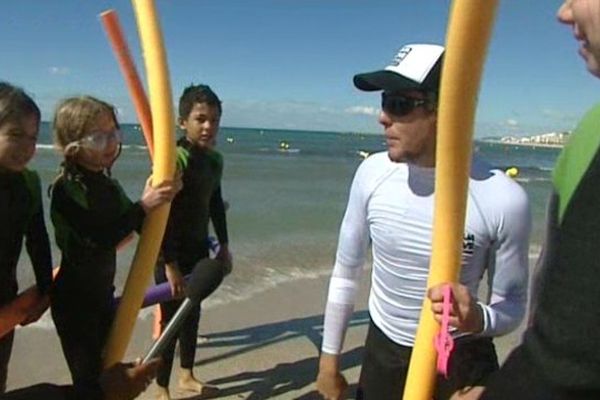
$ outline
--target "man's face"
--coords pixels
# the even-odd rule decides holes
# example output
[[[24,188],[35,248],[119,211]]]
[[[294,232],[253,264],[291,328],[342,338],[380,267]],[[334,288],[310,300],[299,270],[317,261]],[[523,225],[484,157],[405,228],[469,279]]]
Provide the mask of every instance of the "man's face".
[[[572,27],[575,39],[580,43],[579,53],[585,60],[588,70],[593,74],[600,77],[600,0],[566,0],[559,9],[557,15],[559,21]]]
[[[399,92],[392,93],[384,92],[382,96],[382,108],[379,118],[379,122],[384,128],[389,158],[395,162],[407,162],[426,167],[433,167],[435,163],[436,112],[427,104],[423,104],[422,100],[427,100],[424,93],[416,91]]]
[[[200,148],[210,149],[214,147],[219,127],[221,115],[218,108],[205,103],[195,103],[187,118],[180,120],[180,128],[184,130],[187,138],[191,143]]]

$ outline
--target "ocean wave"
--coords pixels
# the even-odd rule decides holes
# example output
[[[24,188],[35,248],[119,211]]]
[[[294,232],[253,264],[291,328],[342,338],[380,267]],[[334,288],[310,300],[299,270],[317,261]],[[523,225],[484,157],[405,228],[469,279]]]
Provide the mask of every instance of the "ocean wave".
[[[538,173],[542,172],[547,173],[552,171],[553,167],[546,166],[528,165],[519,165],[517,162],[516,164],[506,165],[498,165],[493,167],[504,171],[510,168],[516,167],[519,171],[519,174],[530,173]]]
[[[258,280],[248,283],[243,283],[242,281],[232,282],[225,281],[215,294],[211,296],[202,303],[203,309],[215,308],[221,305],[247,300],[259,294],[285,283],[306,280],[311,280],[318,279],[331,274],[331,264],[320,268],[316,268],[308,270],[305,268],[278,269],[272,268],[267,268],[263,269],[264,275]]]
[[[263,273],[260,279],[254,280],[250,282],[242,276],[235,276],[235,273],[224,281],[214,294],[213,294],[202,303],[203,310],[213,309],[225,305],[233,303],[246,301],[258,295],[276,287],[286,283],[302,281],[304,280],[309,281],[326,277],[331,274],[331,265],[324,265],[318,268],[308,269],[299,267],[282,269],[274,268],[268,268],[260,269]],[[55,326],[52,320],[49,310],[36,322],[27,326],[29,328],[48,330],[54,330]],[[532,244],[529,251],[530,267],[534,265],[535,261],[539,256],[541,249],[541,245],[536,244]],[[153,317],[153,310],[153,306],[142,309],[138,315],[138,320],[146,320]],[[323,296],[327,295],[323,292]]]
[[[275,149],[270,147],[261,147],[256,150],[261,153],[282,154],[298,154],[302,152],[302,150],[298,148],[290,148],[286,149],[280,148]]]
[[[549,182],[551,181],[551,177],[517,177],[515,180],[518,182],[523,183],[542,182]]]
[[[132,149],[147,150],[147,146],[143,145],[133,144],[122,144],[122,149],[126,150],[128,149]],[[36,149],[47,150],[51,150],[55,149],[55,145],[53,144],[40,143],[36,144]]]
[[[202,304],[203,310],[215,308],[222,305],[249,300],[253,297],[285,283],[306,280],[312,280],[321,278],[327,276],[331,273],[331,264],[320,268],[308,270],[304,268],[296,268],[281,270],[273,268],[268,268],[262,269],[265,273],[262,279],[247,283],[248,280],[240,278],[234,281],[226,279],[213,295],[206,299]],[[50,311],[47,311],[38,321],[27,326],[27,328],[46,330],[56,330]],[[150,306],[141,310],[138,315],[138,320],[146,320],[153,317],[153,311],[154,307]],[[17,327],[18,330],[23,327]]]
[[[289,148],[287,149],[279,149],[277,150],[281,153],[287,153],[296,154],[301,152],[301,150],[297,148]]]

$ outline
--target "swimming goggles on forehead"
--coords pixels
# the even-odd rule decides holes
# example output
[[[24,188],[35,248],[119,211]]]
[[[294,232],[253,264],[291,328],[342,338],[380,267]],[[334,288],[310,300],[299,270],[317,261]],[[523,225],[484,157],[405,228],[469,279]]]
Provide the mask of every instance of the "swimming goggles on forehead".
[[[84,147],[94,150],[103,150],[112,142],[121,143],[123,136],[121,131],[118,129],[108,133],[106,132],[94,132],[87,134],[77,141],[78,144]]]
[[[384,92],[382,94],[381,107],[383,111],[389,114],[400,117],[410,114],[415,108],[430,104],[430,99],[420,99],[399,94],[392,94]]]

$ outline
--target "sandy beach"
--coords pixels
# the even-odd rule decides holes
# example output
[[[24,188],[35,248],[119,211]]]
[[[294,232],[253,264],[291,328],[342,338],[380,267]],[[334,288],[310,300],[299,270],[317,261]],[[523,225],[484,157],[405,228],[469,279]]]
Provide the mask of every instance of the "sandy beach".
[[[197,377],[221,388],[219,399],[317,399],[314,382],[318,364],[318,351],[321,340],[323,313],[328,277],[323,277],[289,282],[258,294],[247,300],[215,306],[204,311],[200,324],[200,334],[208,338],[207,342],[199,344],[196,359],[195,373]],[[39,382],[68,383],[69,375],[55,331],[35,328],[17,330],[7,386],[12,389]],[[345,343],[345,354],[343,358],[343,369],[353,392],[358,378],[362,347],[368,323],[366,307],[368,294],[368,280],[365,272],[357,305]],[[151,317],[138,322],[133,340],[128,351],[128,360],[143,355],[151,345]],[[520,339],[522,325],[519,330],[496,341],[501,360]],[[187,393],[177,392],[175,369],[171,384],[173,399],[199,399],[203,397]],[[154,399],[155,386],[151,385],[139,399]]]

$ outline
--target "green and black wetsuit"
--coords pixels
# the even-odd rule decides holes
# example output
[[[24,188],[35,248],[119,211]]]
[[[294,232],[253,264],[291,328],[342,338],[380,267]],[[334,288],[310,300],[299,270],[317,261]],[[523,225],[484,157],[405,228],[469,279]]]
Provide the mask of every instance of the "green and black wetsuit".
[[[41,197],[41,186],[39,177],[35,171],[26,170],[20,173],[4,172],[0,173],[0,226],[3,226],[0,230],[0,305],[8,303],[16,297],[18,290],[16,275],[16,269],[24,237],[26,241],[26,248],[31,260],[35,275],[37,285],[41,292],[46,292],[52,281],[51,273],[52,265],[49,241],[44,219]]]
[[[178,141],[177,156],[177,164],[182,173],[183,188],[173,200],[166,230],[162,246],[162,257],[165,262],[177,261],[185,274],[190,272],[197,261],[208,256],[209,219],[212,221],[219,243],[228,243],[228,238],[224,205],[221,193],[221,181],[223,170],[223,159],[221,154],[213,150],[206,150],[195,147],[184,138]]]
[[[49,240],[44,220],[41,196],[41,186],[39,177],[36,172],[28,170],[21,172],[0,172],[0,306],[12,301],[17,296],[18,288],[16,269],[24,238],[27,250],[34,270],[37,286],[41,293],[46,293],[51,285],[52,279],[51,275],[52,264]],[[0,339],[0,394],[4,390],[6,379],[6,371],[11,352],[13,336],[12,332]]]
[[[225,212],[221,191],[221,179],[223,171],[223,159],[220,153],[213,150],[198,149],[183,137],[178,142],[178,166],[182,172],[183,187],[173,201],[162,246],[162,251],[155,274],[157,283],[165,282],[165,263],[177,262],[183,275],[189,274],[199,260],[208,257],[209,218],[211,221],[220,244],[228,244],[228,239]],[[182,368],[191,369],[194,364],[197,332],[201,306],[197,306],[183,324],[178,335]],[[157,381],[161,387],[168,387],[176,340],[174,340],[163,354],[163,363],[159,369]],[[176,300],[161,304],[162,317],[161,324],[163,330],[182,302]]]
[[[116,180],[110,178],[103,172],[94,172],[78,167],[70,175],[61,177],[52,188],[51,215],[55,230],[56,242],[62,253],[60,271],[55,280],[55,288],[52,295],[52,313],[74,384],[90,385],[97,381],[101,368],[101,355],[113,317],[113,297],[116,262],[116,246],[134,230],[139,230],[145,215],[141,205],[130,201]]]
[[[523,342],[508,358],[482,399],[572,400],[581,399],[600,399],[600,347],[597,334],[600,324],[600,104],[586,114],[572,135],[560,156],[553,174],[553,190],[548,210],[547,230],[543,253],[540,257],[532,302],[531,324],[525,333]]]

